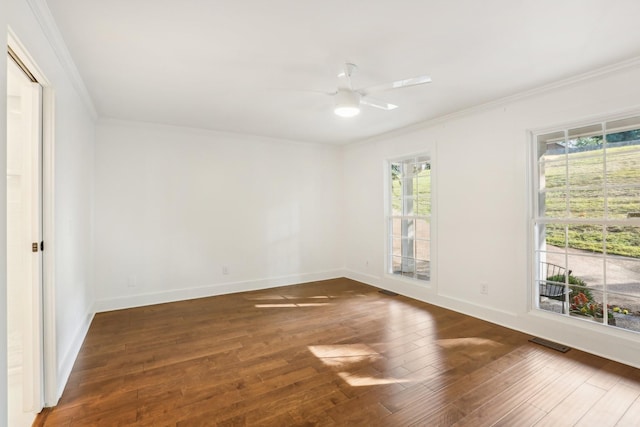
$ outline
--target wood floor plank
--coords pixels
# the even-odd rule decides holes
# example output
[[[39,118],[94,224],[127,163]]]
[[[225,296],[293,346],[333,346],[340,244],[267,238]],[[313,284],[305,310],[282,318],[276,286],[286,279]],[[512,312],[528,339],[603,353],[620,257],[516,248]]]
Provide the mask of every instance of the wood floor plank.
[[[535,425],[539,420],[546,416],[546,412],[529,403],[525,402],[512,410],[506,415],[493,425],[493,427],[527,427]]]
[[[557,378],[559,374],[552,370],[545,367],[522,377],[517,383],[499,393],[494,395],[492,399],[470,413],[454,425],[459,426],[470,426],[493,425],[508,414],[514,408],[519,406],[536,394],[543,391],[553,379]],[[468,410],[455,401],[455,403],[460,409],[466,412]]]
[[[375,288],[345,278],[324,281],[96,314],[58,406],[44,411],[36,418],[35,426],[213,426],[217,425],[304,426],[405,426],[498,425],[503,426],[562,425],[595,420],[601,425],[633,425],[640,417],[640,370],[575,350],[563,354],[529,343],[525,334],[405,297],[383,295]]]
[[[619,383],[614,386],[592,407],[584,415],[581,420],[585,423],[606,427],[607,426],[615,426],[624,415],[633,403],[640,395],[640,387],[630,387],[623,384]]]
[[[606,391],[590,384],[584,383],[568,396],[550,412],[537,423],[535,427],[556,427],[560,425],[575,425],[589,409],[599,401],[606,392]]]
[[[636,423],[640,420],[640,396],[631,404],[623,416],[617,422],[616,426],[630,426]]]

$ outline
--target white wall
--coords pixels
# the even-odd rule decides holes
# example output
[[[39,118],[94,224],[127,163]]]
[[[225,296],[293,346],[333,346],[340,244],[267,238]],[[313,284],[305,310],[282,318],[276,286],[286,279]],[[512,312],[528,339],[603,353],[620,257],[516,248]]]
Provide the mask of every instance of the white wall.
[[[528,312],[528,196],[527,168],[528,130],[569,123],[626,109],[640,109],[640,66],[636,65],[622,70],[490,107],[480,108],[417,128],[344,148],[345,191],[351,196],[346,199],[347,242],[345,249],[345,263],[350,277],[540,336],[559,341],[639,367],[640,335],[635,333],[615,330],[608,334],[585,322],[574,322],[544,313]],[[386,159],[421,151],[432,151],[434,158],[435,253],[434,278],[430,287],[410,284],[384,274],[384,235],[383,164]],[[489,283],[489,295],[480,295],[480,281]]]
[[[95,269],[94,280],[98,311],[342,276],[343,259],[341,249],[342,230],[341,185],[342,174],[340,151],[337,147],[298,143],[173,127],[100,120],[98,128],[96,158]],[[223,274],[223,267],[228,267],[228,274]]]
[[[94,143],[95,133],[94,114],[77,90],[68,70],[60,60],[51,44],[50,34],[46,33],[31,8],[38,2],[22,0],[10,0],[7,13],[8,23],[13,32],[47,81],[45,85],[55,96],[55,109],[54,130],[55,150],[53,154],[55,159],[55,200],[54,221],[55,245],[46,252],[55,256],[55,278],[56,354],[57,380],[54,388],[61,393],[91,319],[94,297],[89,283],[92,255],[92,222]],[[4,94],[6,85],[6,66],[2,64],[1,85]],[[1,213],[4,219],[6,201],[3,195]],[[6,119],[3,101],[2,114],[2,124]],[[3,231],[2,252],[6,246]],[[6,187],[4,183],[1,190],[3,194]],[[6,131],[1,133],[4,140]],[[2,256],[2,263],[7,257]],[[3,358],[7,351],[2,351]]]

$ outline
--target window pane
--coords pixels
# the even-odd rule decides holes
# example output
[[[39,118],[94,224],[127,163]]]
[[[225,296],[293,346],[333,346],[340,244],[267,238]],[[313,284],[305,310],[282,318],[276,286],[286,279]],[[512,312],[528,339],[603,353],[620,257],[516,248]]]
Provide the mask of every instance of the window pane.
[[[415,208],[415,214],[419,216],[430,216],[431,214],[431,202],[429,198],[419,198],[416,203],[418,203],[417,204]]]
[[[603,258],[599,257],[593,257],[574,255],[568,255],[568,268],[573,279],[571,279],[575,285],[584,286],[590,289],[597,289],[602,290],[604,282],[604,265]]]
[[[567,183],[567,165],[566,161],[561,161],[557,162],[547,162],[541,163],[539,169],[540,189],[556,190],[565,188]]]
[[[609,294],[609,308],[614,320],[609,322],[612,325],[624,329],[640,332],[640,296],[635,296]]]
[[[565,281],[566,269],[565,264],[566,262],[564,254],[546,254],[541,259],[538,265],[538,277],[542,280],[564,283]]]
[[[401,271],[403,276],[408,276],[413,277],[415,274],[415,260],[416,259],[412,258],[403,257],[402,260]]]
[[[400,220],[401,226],[401,233],[400,233],[403,238],[413,238],[415,235],[415,220],[411,219],[402,219]]]
[[[400,179],[402,176],[402,164],[398,162],[393,162],[391,163],[390,164],[390,168],[391,178],[395,180]]]
[[[539,214],[541,217],[556,218],[562,218],[567,216],[567,192],[563,190],[561,191],[548,191],[540,193],[539,198]]]
[[[600,323],[604,323],[604,313],[608,313],[608,310],[604,309],[603,300],[603,293],[599,290],[581,288],[585,292],[579,292],[574,296],[572,296],[570,306],[570,314],[573,316]],[[612,312],[610,315],[613,318]]]
[[[416,183],[414,189],[416,196],[416,203],[415,210],[417,215],[427,216],[430,215],[431,205],[431,188],[430,169],[426,169],[427,167],[431,168],[429,164],[423,164],[422,167],[425,168],[421,170],[415,179]]]
[[[640,297],[640,260],[626,257],[611,257],[606,260],[607,282],[607,290],[614,293]],[[640,306],[636,309],[640,312]]]
[[[429,280],[430,278],[430,261],[424,260],[416,260],[416,274],[418,279],[425,280]]]
[[[393,237],[392,240],[392,256],[401,256],[401,238],[399,237]]]
[[[392,273],[401,273],[402,258],[399,256],[393,256],[392,259]]]
[[[429,261],[430,259],[430,248],[429,241],[419,240],[417,241],[416,242],[416,258],[420,260],[424,260]]]
[[[604,180],[604,160],[603,151],[600,149],[600,155],[593,156],[575,155],[570,156],[568,164],[569,181],[569,185],[573,187],[592,187],[603,184]]]
[[[391,219],[392,223],[392,235],[395,236],[401,236],[402,226],[402,219],[400,218],[395,217]]]
[[[575,139],[582,139],[590,137],[601,137],[602,131],[602,126],[599,122],[595,124],[592,124],[575,128],[569,129],[567,134],[570,140]]]
[[[539,250],[555,251],[562,250],[566,245],[566,226],[562,225],[550,224],[540,225],[540,229],[542,234],[542,238],[543,240],[540,244]]]
[[[640,216],[640,186],[628,186],[630,187],[614,188],[608,189],[607,197],[608,207],[608,218],[613,219],[625,219]]]
[[[536,282],[537,288],[537,295],[539,295],[538,303],[538,307],[543,310],[559,313],[563,313],[565,310],[565,285],[544,280]]]
[[[600,219],[604,218],[604,190],[601,186],[600,188],[574,190],[572,189],[569,190],[569,216],[572,218],[581,218]]]
[[[640,260],[640,227],[632,226],[609,226],[607,229],[606,243],[607,253],[610,255],[615,255],[637,260]],[[637,264],[629,264],[634,266]]]
[[[602,128],[601,124],[594,124],[569,130],[568,133],[567,149],[568,153],[586,153],[595,150],[600,150],[603,146],[603,141]]]
[[[537,136],[537,156],[540,161],[556,160],[565,154],[564,131],[560,131]]]
[[[391,215],[402,215],[402,194],[401,196],[402,187],[400,181],[395,181],[392,183],[391,206]]]
[[[568,247],[586,252],[597,253],[603,253],[604,249],[604,240],[603,227],[599,225],[572,225],[567,226],[568,238]]]
[[[430,240],[430,224],[427,220],[423,219],[417,219],[415,220],[416,226],[416,237],[419,239],[426,240]]]
[[[616,148],[609,148],[607,151],[607,185],[634,185],[640,183],[640,146],[627,146]]]
[[[608,122],[606,125],[607,131],[607,142],[610,147],[616,146],[633,145],[637,145],[640,141],[640,116],[637,116]]]

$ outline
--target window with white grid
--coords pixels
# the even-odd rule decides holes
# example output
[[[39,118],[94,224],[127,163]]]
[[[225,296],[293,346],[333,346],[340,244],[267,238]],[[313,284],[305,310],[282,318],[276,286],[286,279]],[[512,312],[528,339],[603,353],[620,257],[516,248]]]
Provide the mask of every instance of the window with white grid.
[[[534,184],[533,223],[535,263],[535,296],[537,308],[607,325],[640,332],[640,116],[591,123],[583,126],[561,129],[534,135]]]
[[[388,272],[397,275],[417,280],[430,281],[431,244],[431,165],[429,156],[424,154],[389,162],[387,171],[390,196],[388,202]]]

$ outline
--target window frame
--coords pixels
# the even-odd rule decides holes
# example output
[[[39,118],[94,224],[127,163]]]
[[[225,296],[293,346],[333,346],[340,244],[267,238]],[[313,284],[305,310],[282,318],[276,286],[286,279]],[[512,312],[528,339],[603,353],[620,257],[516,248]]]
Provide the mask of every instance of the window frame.
[[[607,136],[627,130],[640,129],[640,111],[635,110],[612,116],[595,118],[586,121],[530,131],[528,143],[529,147],[528,174],[530,180],[527,184],[530,192],[529,215],[529,236],[528,247],[530,271],[529,290],[530,300],[529,309],[541,313],[560,314],[540,308],[539,284],[546,281],[547,277],[539,277],[541,273],[542,254],[552,253],[542,246],[546,241],[546,236],[543,236],[539,226],[556,225],[568,228],[578,225],[587,225],[599,227],[602,233],[602,252],[580,255],[586,258],[590,257],[603,264],[602,303],[606,308],[611,296],[615,297],[618,293],[608,289],[607,274],[607,263],[614,254],[607,253],[607,238],[609,227],[621,226],[640,227],[640,218],[630,217],[618,219],[609,207],[609,190],[639,188],[640,186],[632,183],[608,184],[608,157],[617,155],[607,151],[611,149]],[[601,130],[597,134],[602,136],[602,155],[584,156],[595,158],[602,156],[602,183],[590,185],[582,189],[598,189],[602,191],[603,205],[602,217],[584,218],[573,217],[571,213],[571,177],[568,141],[576,139],[585,135],[569,132],[581,129],[587,129],[592,126],[599,126]],[[540,136],[555,134],[567,145],[561,161],[566,169],[565,183],[558,189],[565,189],[566,202],[564,216],[548,216],[541,213],[541,201],[542,195],[541,174],[542,156],[539,151]],[[569,236],[565,230],[565,246],[560,249],[565,261],[564,266],[569,268]],[[635,122],[633,126],[608,128],[608,124],[626,120]],[[602,323],[593,323],[598,325],[610,326],[608,316],[603,316]],[[565,290],[569,290],[569,271],[564,280]],[[564,298],[568,308],[572,303],[568,292]],[[574,318],[568,309],[562,315],[567,318]],[[640,152],[640,147],[632,153]],[[638,333],[633,330],[627,330],[633,333]]]
[[[434,157],[432,151],[426,150],[417,153],[386,159],[384,163],[384,184],[385,192],[384,225],[385,253],[384,272],[386,277],[405,281],[423,286],[431,284],[434,279],[434,263],[435,256],[433,248],[435,239],[433,226],[435,214],[434,201]],[[421,163],[428,163],[430,172],[429,195],[429,215],[421,215],[415,214],[411,215],[397,214],[393,213],[393,177],[391,171],[392,164],[401,163],[409,161],[414,165]],[[428,239],[414,239],[420,241],[427,241],[428,260],[418,259],[414,245],[413,261],[424,261],[428,263],[428,274],[426,278],[417,277],[417,273],[407,275],[393,271],[393,260],[394,256],[393,247],[394,236],[398,238],[393,232],[393,219],[421,221],[425,221],[428,228]],[[404,192],[401,198],[405,197]]]

